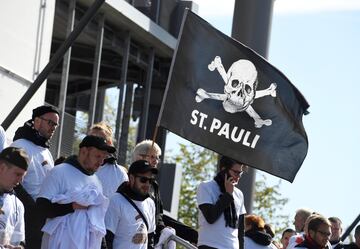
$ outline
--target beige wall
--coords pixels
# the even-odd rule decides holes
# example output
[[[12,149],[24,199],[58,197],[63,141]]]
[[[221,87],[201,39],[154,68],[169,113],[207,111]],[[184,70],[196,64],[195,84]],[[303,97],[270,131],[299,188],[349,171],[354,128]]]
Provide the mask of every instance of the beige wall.
[[[13,0],[9,1],[0,1],[0,28],[1,32],[0,49],[0,122],[2,122],[20,99],[37,76],[46,65],[49,59],[50,53],[55,6],[55,0]],[[46,85],[44,83],[7,131],[9,137],[13,137],[15,130],[27,120],[31,118],[31,110],[35,107],[44,103]]]

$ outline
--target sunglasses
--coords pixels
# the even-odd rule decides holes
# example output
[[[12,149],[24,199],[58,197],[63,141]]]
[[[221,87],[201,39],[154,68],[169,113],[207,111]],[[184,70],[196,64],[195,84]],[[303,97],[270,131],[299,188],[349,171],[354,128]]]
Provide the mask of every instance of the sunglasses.
[[[135,177],[139,178],[139,179],[141,183],[145,183],[149,182],[149,184],[152,184],[155,180],[155,178],[151,178],[143,176],[135,175]]]

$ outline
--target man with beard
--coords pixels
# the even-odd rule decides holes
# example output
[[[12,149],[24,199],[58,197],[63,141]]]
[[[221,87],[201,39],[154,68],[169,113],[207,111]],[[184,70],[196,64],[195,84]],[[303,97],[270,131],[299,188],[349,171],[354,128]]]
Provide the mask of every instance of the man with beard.
[[[12,147],[7,147],[0,154],[0,248],[10,248],[17,249],[24,248],[19,245],[25,240],[24,221],[24,209],[23,205],[13,192],[13,188],[18,185],[27,170],[29,159],[25,151],[21,149]]]
[[[109,207],[105,217],[105,222],[107,231],[106,242],[108,249],[118,249],[122,248],[133,249],[145,249],[154,247],[154,234],[156,226],[155,221],[155,204],[153,200],[149,195],[150,188],[152,183],[155,179],[155,174],[157,174],[158,170],[150,165],[146,160],[139,160],[131,163],[128,173],[129,181],[121,185],[115,194],[111,197]]]
[[[15,188],[16,193],[19,199],[23,202],[25,209],[26,249],[39,249],[41,245],[41,236],[42,238],[41,228],[44,222],[35,206],[35,202],[38,196],[42,182],[48,173],[54,166],[54,162],[51,154],[49,150],[49,141],[53,135],[59,123],[59,114],[57,110],[51,106],[47,106],[43,105],[34,109],[32,115],[32,119],[27,122],[15,132],[14,141],[10,146],[22,148],[26,151],[29,157],[30,161],[27,173],[20,185]]]
[[[90,248],[100,248],[101,240],[106,232],[104,221],[105,213],[108,203],[108,199],[103,195],[101,183],[95,173],[103,163],[104,159],[108,157],[109,153],[115,153],[115,148],[107,144],[106,140],[97,136],[88,135],[83,139],[79,145],[79,153],[69,157],[62,163],[53,168],[43,182],[37,201],[37,205],[42,214],[47,218],[46,224],[43,228],[44,233],[41,248],[45,249],[52,248]]]
[[[332,248],[330,242],[329,244],[329,240],[331,236],[331,224],[328,219],[324,217],[321,215],[316,215],[315,217],[310,220],[307,227],[307,231],[305,234],[305,240],[299,244],[295,246],[295,249],[301,249],[305,248],[310,249],[330,249]]]
[[[211,249],[215,248],[222,249],[234,249],[243,248],[244,234],[244,215],[246,212],[244,202],[243,193],[236,187],[244,170],[248,166],[224,156],[220,160],[219,171],[213,180],[207,181],[200,183],[197,192],[197,202],[200,210],[199,215],[199,230],[198,249]]]

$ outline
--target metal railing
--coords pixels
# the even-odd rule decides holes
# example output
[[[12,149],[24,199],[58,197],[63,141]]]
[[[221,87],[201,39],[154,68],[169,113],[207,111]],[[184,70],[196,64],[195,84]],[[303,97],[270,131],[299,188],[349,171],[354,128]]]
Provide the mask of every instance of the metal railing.
[[[176,242],[176,243],[181,245],[188,249],[197,249],[197,247],[193,245],[189,242],[175,235],[171,235],[165,242],[162,248],[164,249],[168,249],[168,244],[171,240]]]

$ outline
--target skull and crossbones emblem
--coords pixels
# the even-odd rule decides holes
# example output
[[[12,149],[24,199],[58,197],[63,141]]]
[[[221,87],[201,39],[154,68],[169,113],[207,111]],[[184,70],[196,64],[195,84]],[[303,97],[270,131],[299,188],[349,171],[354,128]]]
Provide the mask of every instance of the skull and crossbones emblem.
[[[253,108],[251,105],[255,99],[269,95],[276,98],[276,83],[272,83],[266,90],[257,90],[258,80],[256,67],[254,65],[251,61],[243,59],[238,60],[233,63],[227,72],[225,70],[220,57],[216,56],[212,62],[208,65],[208,69],[211,71],[217,70],[224,82],[224,94],[218,93],[210,93],[201,88],[197,89],[197,95],[195,98],[196,102],[200,103],[205,99],[210,99],[223,101],[223,107],[226,112],[233,113],[246,111],[248,115],[254,119],[255,125],[256,128],[260,128],[264,125],[269,127],[272,123],[272,120],[268,119],[263,120]]]

